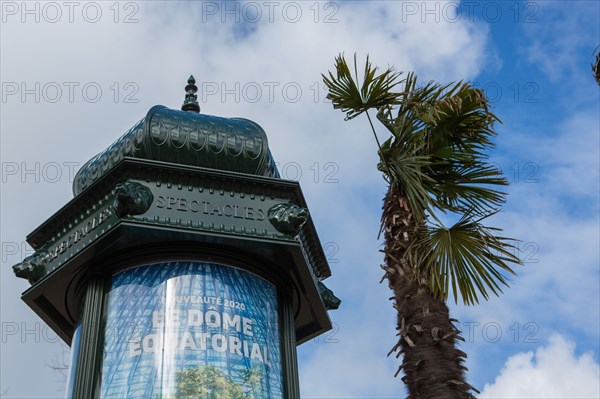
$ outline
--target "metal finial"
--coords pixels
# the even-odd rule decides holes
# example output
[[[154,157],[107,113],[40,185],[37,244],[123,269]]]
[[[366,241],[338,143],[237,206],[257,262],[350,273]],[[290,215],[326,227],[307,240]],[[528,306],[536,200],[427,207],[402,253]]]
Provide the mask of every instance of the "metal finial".
[[[182,111],[188,111],[198,113],[200,112],[200,108],[199,104],[197,100],[197,94],[198,88],[195,84],[195,80],[192,74],[188,80],[188,84],[185,88],[186,94],[184,102],[181,108]]]

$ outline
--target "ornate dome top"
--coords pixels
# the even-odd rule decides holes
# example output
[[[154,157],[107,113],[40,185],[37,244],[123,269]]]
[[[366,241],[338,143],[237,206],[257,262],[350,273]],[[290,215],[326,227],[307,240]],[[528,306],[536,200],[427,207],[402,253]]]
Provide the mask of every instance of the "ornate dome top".
[[[269,149],[266,133],[260,126],[251,120],[240,118],[226,118],[201,114],[196,95],[197,89],[194,78],[190,76],[186,90],[186,97],[180,111],[159,105],[152,107],[144,117],[108,148],[88,161],[76,174],[73,184],[74,195],[78,195],[126,157],[158,161],[272,177],[279,177],[274,161]]]

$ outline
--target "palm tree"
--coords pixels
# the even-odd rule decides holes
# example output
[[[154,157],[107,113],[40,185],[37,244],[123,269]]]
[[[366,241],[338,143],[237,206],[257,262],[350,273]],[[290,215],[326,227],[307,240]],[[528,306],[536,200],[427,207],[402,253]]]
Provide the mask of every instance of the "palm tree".
[[[499,210],[507,194],[495,188],[509,184],[500,171],[488,162],[488,150],[493,147],[494,123],[500,120],[490,111],[485,93],[466,82],[443,85],[431,82],[418,87],[416,74],[410,73],[402,80],[401,74],[390,68],[381,73],[366,59],[363,81],[359,87],[355,55],[353,76],[344,57],[340,55],[335,60],[335,72],[323,76],[333,107],[346,113],[346,120],[366,113],[377,143],[380,160],[378,167],[389,185],[383,204],[381,227],[385,240],[383,274],[394,294],[391,298],[398,313],[397,326],[399,340],[388,354],[405,355],[396,375],[403,371],[410,398],[471,398],[477,390],[466,382],[463,360],[467,355],[457,348],[457,340],[463,340],[450,315],[446,302],[451,292],[456,303],[459,297],[467,305],[478,303],[480,296],[487,300],[491,294],[499,295],[503,286],[508,286],[507,276],[514,273],[509,264],[520,264],[514,240],[500,236],[500,229],[485,226],[483,222]],[[377,118],[391,135],[381,145],[369,114],[370,109],[377,110]],[[458,220],[451,227],[445,227],[444,220]],[[404,87],[401,91],[393,91],[402,82]]]

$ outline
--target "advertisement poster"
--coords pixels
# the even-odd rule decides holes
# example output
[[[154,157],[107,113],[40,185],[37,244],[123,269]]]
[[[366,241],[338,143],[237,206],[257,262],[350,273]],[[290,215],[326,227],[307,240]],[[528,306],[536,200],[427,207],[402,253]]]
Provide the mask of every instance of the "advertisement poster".
[[[146,398],[180,399],[282,399],[283,395],[280,337],[276,288],[269,282],[251,273],[232,267],[213,263],[184,261],[153,264],[123,271],[114,276],[107,301],[103,359],[99,396],[104,399]]]

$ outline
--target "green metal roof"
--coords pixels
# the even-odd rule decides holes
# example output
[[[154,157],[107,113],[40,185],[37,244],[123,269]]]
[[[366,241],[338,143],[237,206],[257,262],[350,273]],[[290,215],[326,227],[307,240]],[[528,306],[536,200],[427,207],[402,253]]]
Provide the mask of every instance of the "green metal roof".
[[[91,159],[76,174],[73,184],[74,196],[78,195],[126,157],[222,170],[269,177],[279,177],[274,161],[269,149],[266,133],[260,126],[251,120],[240,118],[226,118],[198,113],[200,109],[196,101],[196,90],[195,81],[191,76],[185,89],[188,93],[181,110],[170,109],[159,105],[152,107],[144,117],[108,148]]]

